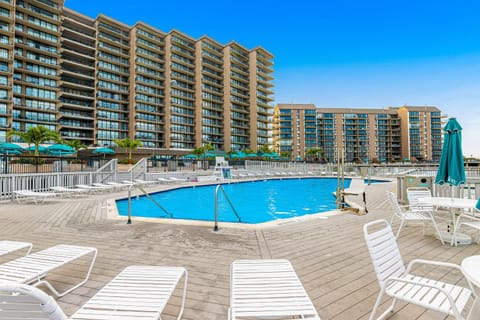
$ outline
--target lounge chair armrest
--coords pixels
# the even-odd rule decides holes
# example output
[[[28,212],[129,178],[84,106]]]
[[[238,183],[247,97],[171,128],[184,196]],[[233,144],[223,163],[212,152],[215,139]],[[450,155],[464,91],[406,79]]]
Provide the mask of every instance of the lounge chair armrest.
[[[460,265],[455,264],[446,262],[435,261],[431,260],[415,259],[409,262],[407,269],[407,273],[410,273],[411,269],[414,265],[419,264],[433,265],[443,267],[450,268],[458,270],[466,281],[470,289],[475,296],[476,296],[475,291],[472,284],[468,278],[464,273]]]
[[[410,272],[412,267],[417,264],[423,264],[439,266],[457,269],[457,270],[462,271],[461,267],[459,265],[451,263],[431,260],[417,259],[413,259],[415,260],[411,260],[407,268],[407,272]]]
[[[399,278],[395,277],[391,277],[391,278],[386,279],[384,285],[385,288],[389,286],[391,284],[398,283],[398,282],[426,287],[437,290],[446,296],[449,301],[451,308],[457,312],[453,313],[460,314],[457,308],[455,301],[451,295],[444,289],[441,287],[430,284]]]

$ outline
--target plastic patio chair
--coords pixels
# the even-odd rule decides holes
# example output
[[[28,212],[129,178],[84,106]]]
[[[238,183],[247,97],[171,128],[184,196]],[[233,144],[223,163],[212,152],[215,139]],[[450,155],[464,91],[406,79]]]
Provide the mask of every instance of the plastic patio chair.
[[[161,319],[160,316],[180,280],[184,278],[182,301],[177,319],[181,319],[183,313],[186,294],[188,275],[186,269],[179,267],[131,266],[125,269],[95,295],[73,315],[69,319],[53,298],[37,288],[22,284],[0,284],[0,293],[15,293],[15,295],[0,295],[0,319],[13,315],[17,317],[32,319],[33,315],[37,317],[46,316],[51,320],[97,320],[101,319],[156,320]],[[26,298],[26,296],[33,298],[34,302]]]
[[[460,266],[449,263],[416,259],[411,261],[406,269],[395,238],[390,225],[386,220],[376,220],[364,225],[363,229],[366,242],[380,286],[380,291],[369,319],[373,320],[385,294],[394,299],[386,311],[376,319],[384,319],[389,312],[393,312],[396,301],[401,300],[454,317],[458,320],[463,319],[462,313],[470,298],[475,297],[472,285],[465,276]],[[469,288],[447,283],[424,277],[411,274],[412,267],[419,264],[429,265],[435,267],[444,267],[454,269],[460,272],[466,280]]]
[[[442,238],[438,227],[431,211],[421,211],[403,210],[407,207],[410,208],[410,206],[400,206],[396,196],[393,192],[387,191],[387,197],[393,209],[393,214],[390,223],[392,224],[395,217],[400,220],[400,224],[395,237],[398,238],[403,227],[407,225],[408,222],[423,222],[423,234],[425,234],[425,222],[431,222],[443,245],[444,243]]]

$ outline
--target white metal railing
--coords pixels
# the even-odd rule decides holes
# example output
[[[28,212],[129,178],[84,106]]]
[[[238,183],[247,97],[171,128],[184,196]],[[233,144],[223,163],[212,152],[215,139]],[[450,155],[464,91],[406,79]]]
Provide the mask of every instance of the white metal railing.
[[[143,158],[139,161],[128,170],[128,172],[131,182],[135,180],[133,179],[144,178],[147,171],[148,165],[147,158]]]
[[[127,224],[131,224],[131,191],[134,187],[135,188],[139,190],[151,201],[162,211],[168,216],[168,217],[173,218],[173,214],[171,213],[167,210],[160,204],[144,189],[138,184],[133,184],[128,187],[128,215]]]
[[[58,186],[69,187],[73,187],[78,184],[89,184],[115,180],[117,169],[117,160],[113,159],[95,172],[63,172],[41,173],[13,174],[0,175],[0,200],[4,200],[13,199],[13,191],[18,190],[49,191],[51,187]]]

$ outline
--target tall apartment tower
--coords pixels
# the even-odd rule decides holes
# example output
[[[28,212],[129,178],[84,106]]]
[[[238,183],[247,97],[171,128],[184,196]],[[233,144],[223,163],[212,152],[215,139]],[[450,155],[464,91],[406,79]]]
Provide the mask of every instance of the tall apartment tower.
[[[402,140],[401,138],[402,152],[402,158],[406,160],[428,160],[439,161],[441,156],[442,144],[442,117],[441,112],[437,107],[429,106],[404,106],[397,109],[401,122]]]
[[[44,0],[40,1],[26,0],[16,1],[16,5],[14,5],[12,0],[0,2],[0,15],[4,30],[2,34],[2,59],[0,67],[3,72],[2,79],[5,88],[0,91],[7,109],[6,127],[21,131],[28,130],[31,126],[42,125],[53,130],[58,129],[57,124],[60,117],[61,103],[59,99],[60,95],[61,53],[61,21],[63,1],[54,1]],[[1,132],[0,136],[5,136],[5,131]]]
[[[94,19],[64,7],[64,0],[0,0],[0,141],[5,141],[7,130],[27,131],[30,127],[41,125],[60,132],[63,139],[77,139],[88,145],[113,146],[115,139],[130,138],[140,140],[146,148],[189,150],[207,144],[226,151],[249,148],[255,150],[261,146],[271,144],[271,119],[273,111],[273,56],[260,46],[250,50],[235,42],[223,45],[207,36],[195,39],[175,29],[166,33],[140,21],[132,27],[103,14]]]

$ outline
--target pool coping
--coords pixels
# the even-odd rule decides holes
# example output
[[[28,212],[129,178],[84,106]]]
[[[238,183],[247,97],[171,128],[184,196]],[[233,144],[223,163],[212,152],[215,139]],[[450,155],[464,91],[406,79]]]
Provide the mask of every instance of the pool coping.
[[[333,210],[294,217],[274,220],[260,223],[250,224],[246,223],[218,222],[218,227],[234,228],[257,229],[262,228],[275,227],[298,222],[311,220],[324,219],[344,213],[346,212],[340,209]],[[195,186],[205,186],[223,184],[249,182],[268,180],[306,179],[311,178],[337,178],[332,176],[293,176],[280,178],[276,177],[271,177],[256,179],[247,179],[227,181],[206,181],[202,183],[198,183],[185,185],[170,185],[165,189],[151,192],[153,193],[161,192]],[[185,225],[212,227],[214,226],[214,221],[209,221],[189,219],[174,219],[157,217],[153,218],[140,217],[136,216],[131,216],[131,220],[145,222]],[[119,214],[116,204],[116,200],[127,199],[123,196],[110,199],[107,199],[107,218],[113,220],[128,221],[128,217]],[[352,207],[358,207],[357,203],[351,203],[345,202]],[[349,179],[364,179],[361,177],[349,177]]]

